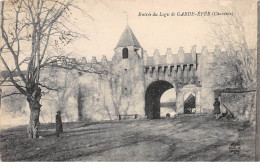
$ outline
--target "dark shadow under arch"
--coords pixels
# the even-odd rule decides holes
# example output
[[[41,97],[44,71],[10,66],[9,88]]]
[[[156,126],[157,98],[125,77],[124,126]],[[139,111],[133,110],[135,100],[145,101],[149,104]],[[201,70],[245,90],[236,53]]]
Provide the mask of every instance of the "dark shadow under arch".
[[[186,94],[189,95],[184,101],[184,113],[186,114],[190,114],[195,113],[196,103],[196,97],[195,93],[190,92],[185,94],[186,96]]]
[[[145,115],[146,115],[148,119],[159,119],[160,117],[160,99],[163,93],[167,90],[173,88],[173,85],[166,81],[159,80],[152,83],[147,87],[145,94]]]

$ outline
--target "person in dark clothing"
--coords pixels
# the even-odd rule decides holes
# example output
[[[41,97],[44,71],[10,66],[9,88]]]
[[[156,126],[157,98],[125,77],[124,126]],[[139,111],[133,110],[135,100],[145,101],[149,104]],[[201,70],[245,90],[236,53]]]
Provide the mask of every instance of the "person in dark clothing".
[[[213,105],[214,106],[214,110],[213,112],[215,115],[217,120],[219,117],[221,112],[220,111],[220,101],[219,103],[218,98],[215,98],[215,101]]]
[[[63,132],[62,122],[61,117],[61,111],[58,111],[56,115],[56,136],[59,137],[59,134]]]

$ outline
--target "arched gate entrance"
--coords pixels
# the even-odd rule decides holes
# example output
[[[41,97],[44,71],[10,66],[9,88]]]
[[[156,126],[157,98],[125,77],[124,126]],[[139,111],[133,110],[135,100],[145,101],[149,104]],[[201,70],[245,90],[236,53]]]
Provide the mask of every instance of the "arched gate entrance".
[[[152,83],[147,87],[145,94],[145,115],[146,115],[148,119],[159,119],[160,117],[160,99],[163,93],[167,90],[173,88],[173,85],[170,83],[166,81],[159,80]]]

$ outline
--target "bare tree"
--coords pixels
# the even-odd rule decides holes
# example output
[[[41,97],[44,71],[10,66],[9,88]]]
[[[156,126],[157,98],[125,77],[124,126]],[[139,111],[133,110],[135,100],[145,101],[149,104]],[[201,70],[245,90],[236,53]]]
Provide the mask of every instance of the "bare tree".
[[[28,137],[31,138],[37,138],[41,105],[40,101],[42,94],[42,88],[52,89],[40,83],[41,68],[48,64],[54,57],[60,57],[55,52],[60,44],[69,44],[73,39],[84,36],[72,30],[68,25],[69,21],[68,16],[71,15],[70,8],[75,8],[79,9],[77,6],[73,5],[73,0],[13,0],[1,2],[1,40],[3,43],[0,47],[0,58],[8,74],[8,76],[1,83],[7,80],[13,84],[17,90],[15,93],[25,95],[31,111],[30,116],[30,121],[27,129]]]
[[[256,63],[254,50],[250,49],[247,40],[245,28],[245,23],[241,15],[235,7],[233,10],[233,16],[226,16],[212,17],[211,19],[207,20],[210,25],[212,31],[213,39],[217,40],[220,45],[220,47],[215,50],[214,58],[215,62],[212,64],[210,73],[214,73],[216,87],[224,88],[233,86],[241,88],[255,88],[256,70]],[[225,53],[221,52],[220,48],[224,48],[227,52]]]

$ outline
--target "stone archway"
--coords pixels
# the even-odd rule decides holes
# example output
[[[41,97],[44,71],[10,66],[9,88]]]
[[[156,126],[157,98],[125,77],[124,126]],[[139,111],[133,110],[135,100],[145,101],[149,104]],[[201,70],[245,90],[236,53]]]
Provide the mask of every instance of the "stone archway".
[[[169,89],[174,88],[174,86],[170,83],[166,81],[159,80],[152,83],[147,87],[145,94],[145,115],[146,115],[148,119],[159,119],[160,117],[160,99],[162,95],[165,91]]]
[[[201,111],[201,87],[199,87],[195,85],[187,85],[183,87],[178,89],[177,98],[177,112],[180,113],[186,113],[185,110],[185,109],[190,108],[191,111],[192,109],[192,113],[200,113]],[[187,99],[188,97],[188,101]]]

